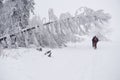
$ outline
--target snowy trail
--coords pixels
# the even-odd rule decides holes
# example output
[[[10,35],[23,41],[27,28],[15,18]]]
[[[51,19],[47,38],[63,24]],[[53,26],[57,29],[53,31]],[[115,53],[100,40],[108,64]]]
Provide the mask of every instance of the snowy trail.
[[[119,78],[120,72],[120,65],[119,61],[120,61],[119,57],[120,57],[119,51],[120,45],[118,44],[111,44],[111,42],[100,42],[98,45],[98,49],[96,50],[94,50],[91,46],[90,40],[86,40],[80,44],[76,44],[65,48],[59,49],[53,49],[52,52],[53,54],[51,59],[43,54],[46,50],[42,52],[40,52],[34,49],[27,49],[9,50],[5,50],[5,54],[9,56],[3,58],[2,56],[0,59],[0,80],[120,80],[120,76]],[[16,54],[20,53],[19,54],[19,55]]]

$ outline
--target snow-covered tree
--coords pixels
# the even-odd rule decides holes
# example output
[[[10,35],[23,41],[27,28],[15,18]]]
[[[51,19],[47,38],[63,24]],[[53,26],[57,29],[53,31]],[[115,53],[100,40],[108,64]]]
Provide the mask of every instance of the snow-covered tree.
[[[105,40],[105,34],[107,33],[108,29],[104,26],[109,20],[111,18],[109,14],[105,13],[102,11],[101,10],[95,11],[89,8],[85,7],[82,7],[78,9],[74,17],[69,13],[68,12],[66,13],[62,13],[59,18],[58,20],[54,14],[52,9],[49,10],[49,16],[50,22],[43,24],[44,25],[40,26],[44,28],[40,30],[41,34],[40,32],[41,38],[40,38],[41,40],[40,41],[41,45],[46,46],[53,47],[53,45],[57,47],[58,45],[58,47],[63,46],[68,42],[70,41],[75,42],[80,40],[82,40],[78,37],[82,35],[84,36],[85,35],[94,36],[94,35],[98,36],[102,39],[103,37]]]
[[[30,11],[31,13],[34,8],[33,6],[34,4],[33,0],[8,0],[3,4],[2,2],[1,4],[5,5],[1,7],[0,12],[0,31],[1,35],[7,34],[8,35],[7,40],[11,41],[6,43],[6,39],[1,43],[5,45],[3,46],[10,45],[10,47],[13,42],[15,46],[26,47],[30,46],[32,44],[37,45],[35,46],[49,47],[53,48],[58,47],[65,46],[66,43],[70,41],[75,42],[80,40],[79,36],[86,36],[84,35],[95,36],[93,35],[99,36],[100,40],[102,40],[106,38],[105,34],[106,35],[108,31],[108,27],[104,25],[108,22],[111,17],[108,13],[104,13],[103,10],[99,10],[95,11],[92,9],[86,7],[82,7],[77,10],[74,16],[67,12],[68,13],[62,13],[59,18],[59,20],[56,16],[53,11],[53,9],[49,9],[48,13],[49,17],[49,22],[44,22],[42,21],[47,19],[46,18],[42,19],[38,16],[35,16],[30,20],[29,21]],[[13,34],[15,35],[10,35]]]
[[[30,12],[32,12],[34,7],[33,8],[34,4],[33,0],[6,0],[3,5],[4,5],[0,13],[1,13],[0,16],[1,14],[0,19],[0,24],[4,30],[3,34],[6,33],[4,34],[9,33],[7,34],[15,33],[15,31],[18,32],[18,30],[22,29],[28,26],[28,21],[30,16]],[[1,1],[0,4],[2,4]]]
[[[31,11],[32,13],[34,8],[33,5],[34,7],[34,1],[32,0],[5,0],[3,4],[1,0],[0,3],[1,4],[2,4],[3,5],[1,9],[0,10],[0,36],[4,36],[10,34],[8,35],[14,34],[19,32],[24,28],[28,27],[29,24],[28,23]],[[22,32],[20,37],[18,34],[17,36],[18,39],[16,40],[20,39],[18,42],[18,44],[22,45],[22,43],[24,47],[25,43],[25,39],[24,41],[25,36],[22,36],[25,34],[23,33]],[[11,36],[10,39],[12,40]],[[0,6],[1,8],[1,5]],[[19,39],[18,37],[19,36]]]
[[[80,29],[81,32],[83,32],[79,34],[90,35],[88,34],[92,35],[91,34],[94,36],[95,35],[100,35],[98,36],[103,35],[104,35],[105,38],[106,33],[104,33],[108,31],[108,30],[105,25],[109,21],[111,17],[108,13],[104,13],[103,10],[99,10],[95,11],[91,9],[86,7],[81,7],[83,8],[80,8],[76,11],[75,18],[78,25]]]
[[[48,11],[49,21],[52,22],[50,21],[54,21],[58,20],[57,16],[55,15],[53,9],[51,7]]]
[[[33,18],[29,20],[29,26],[32,27],[34,26],[35,27],[39,26],[37,25],[42,25],[43,23],[40,17],[40,16],[35,15],[32,17]]]

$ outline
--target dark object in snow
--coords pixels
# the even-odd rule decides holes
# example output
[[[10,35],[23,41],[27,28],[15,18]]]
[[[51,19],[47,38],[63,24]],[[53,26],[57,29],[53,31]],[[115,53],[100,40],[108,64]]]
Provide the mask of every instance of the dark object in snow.
[[[50,58],[52,53],[51,50],[48,51],[44,54],[47,55],[48,53],[48,58],[49,56]]]
[[[38,48],[35,50],[42,51],[42,48]]]
[[[0,45],[4,46],[2,47],[4,48],[8,48],[8,46],[7,42],[6,37],[4,37],[0,39]]]
[[[92,47],[95,49],[97,49],[97,44],[99,40],[95,35],[92,40]]]

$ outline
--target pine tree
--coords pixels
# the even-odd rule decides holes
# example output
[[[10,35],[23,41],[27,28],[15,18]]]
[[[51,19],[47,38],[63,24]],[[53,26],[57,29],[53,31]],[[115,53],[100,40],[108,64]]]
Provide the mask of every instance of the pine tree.
[[[25,33],[23,32],[21,33],[22,28],[23,29],[27,27],[28,27],[29,24],[28,23],[31,11],[32,12],[33,12],[34,6],[34,1],[32,0],[6,0],[6,2],[5,0],[3,4],[1,0],[0,3],[0,36],[10,35],[15,34],[16,36],[16,33],[20,33],[20,34],[17,34],[18,41],[17,41],[20,47],[21,46],[25,46],[26,42],[25,44],[25,39],[23,39],[27,37],[25,37]],[[9,40],[12,40],[11,36]],[[2,6],[3,5],[5,6]]]

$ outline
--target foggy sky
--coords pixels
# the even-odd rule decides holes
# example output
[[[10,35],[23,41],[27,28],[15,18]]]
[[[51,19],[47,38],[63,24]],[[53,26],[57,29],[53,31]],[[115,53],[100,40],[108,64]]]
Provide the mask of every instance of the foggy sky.
[[[42,17],[47,17],[48,15],[47,13],[49,8],[53,8],[56,15],[58,16],[62,13],[69,12],[72,14],[74,14],[76,9],[80,8],[82,6],[86,6],[93,9],[97,10],[99,9],[103,9],[107,12],[112,12],[112,11],[116,12],[119,8],[119,3],[120,1],[118,0],[35,0],[36,5],[35,6],[35,13],[40,15]]]

